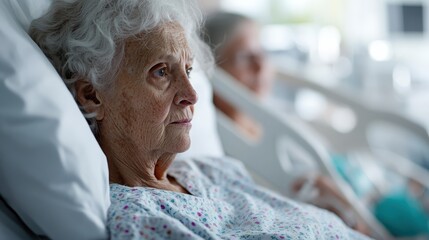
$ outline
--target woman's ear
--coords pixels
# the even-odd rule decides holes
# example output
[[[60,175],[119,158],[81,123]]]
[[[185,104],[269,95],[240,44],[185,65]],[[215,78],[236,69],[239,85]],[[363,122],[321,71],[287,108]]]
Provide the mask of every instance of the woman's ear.
[[[99,92],[94,88],[92,84],[86,81],[82,80],[78,80],[75,84],[76,98],[79,104],[81,105],[85,112],[90,113],[95,113],[96,115],[96,120],[99,121],[103,119],[104,117],[104,111],[101,98]]]

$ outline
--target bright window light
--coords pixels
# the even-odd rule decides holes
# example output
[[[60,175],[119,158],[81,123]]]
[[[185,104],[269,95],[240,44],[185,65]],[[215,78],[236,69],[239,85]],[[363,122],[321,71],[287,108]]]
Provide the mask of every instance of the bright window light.
[[[269,51],[279,51],[286,50],[292,48],[294,44],[293,41],[293,36],[291,32],[283,25],[268,25],[263,27],[261,34],[261,41],[264,48],[265,49]]]
[[[398,93],[404,93],[411,89],[411,75],[410,71],[407,67],[403,66],[396,66],[393,71],[393,76],[392,74],[393,81],[393,85],[395,89]]]
[[[355,114],[351,109],[343,107],[339,107],[333,111],[331,118],[331,127],[335,129],[337,131],[341,133],[347,133],[353,130],[355,127],[357,123],[357,119]]]
[[[386,61],[390,59],[391,57],[391,51],[390,44],[386,41],[379,40],[372,42],[369,46],[369,53],[372,59],[376,61]]]
[[[326,108],[327,104],[326,98],[322,95],[314,91],[310,90],[303,90],[299,91],[296,97],[295,106],[298,115],[305,120],[309,121],[313,121],[320,118]]]
[[[333,63],[337,61],[340,56],[340,52],[341,36],[339,30],[335,27],[331,26],[327,26],[320,29],[318,39],[318,51],[320,60],[325,63]]]
[[[270,1],[262,0],[221,0],[221,4],[220,5],[223,10],[231,12],[235,12],[254,17],[262,17],[266,14],[269,13]]]
[[[312,2],[311,0],[286,0],[288,1],[283,1],[281,2],[285,5],[283,7],[289,11],[290,12],[300,13],[305,12],[307,11]]]

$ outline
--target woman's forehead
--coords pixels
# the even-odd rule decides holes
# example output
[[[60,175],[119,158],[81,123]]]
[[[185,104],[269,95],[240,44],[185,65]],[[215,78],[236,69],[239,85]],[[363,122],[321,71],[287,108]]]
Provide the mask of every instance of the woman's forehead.
[[[169,22],[170,23],[165,23],[155,28],[148,32],[139,35],[137,38],[131,39],[126,42],[125,53],[126,59],[136,61],[139,63],[149,63],[155,60],[167,57],[170,58],[176,58],[176,60],[192,61],[192,53],[188,43],[184,29],[177,23]]]

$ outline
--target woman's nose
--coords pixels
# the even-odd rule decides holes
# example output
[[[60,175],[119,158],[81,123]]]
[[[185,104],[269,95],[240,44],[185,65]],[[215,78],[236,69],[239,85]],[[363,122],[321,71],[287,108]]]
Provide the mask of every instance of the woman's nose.
[[[180,83],[179,90],[176,95],[174,101],[176,105],[179,105],[185,107],[187,106],[196,104],[198,100],[198,96],[196,92],[192,86],[188,78]]]
[[[265,60],[263,56],[259,55],[255,55],[252,59],[252,67],[254,71],[254,72],[258,73],[261,72],[265,64],[264,60]]]

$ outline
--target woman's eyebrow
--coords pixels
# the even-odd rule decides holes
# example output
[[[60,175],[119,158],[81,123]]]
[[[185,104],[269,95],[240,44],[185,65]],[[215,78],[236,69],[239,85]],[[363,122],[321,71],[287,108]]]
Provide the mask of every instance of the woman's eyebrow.
[[[176,53],[172,54],[173,53],[169,53],[160,56],[159,59],[164,59],[168,61],[174,62],[178,62],[182,61],[182,60],[186,62],[191,62],[191,64],[194,60],[194,56],[191,54]]]

